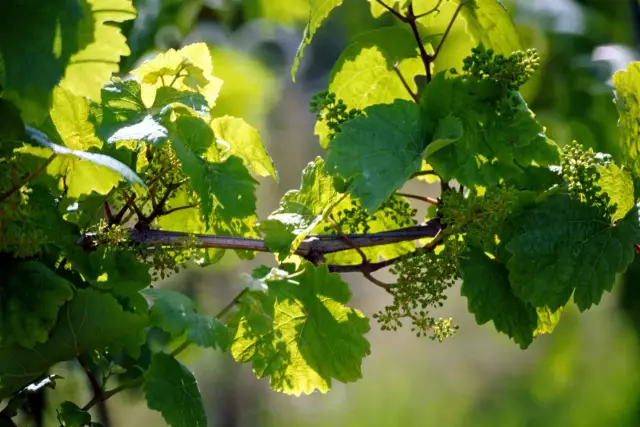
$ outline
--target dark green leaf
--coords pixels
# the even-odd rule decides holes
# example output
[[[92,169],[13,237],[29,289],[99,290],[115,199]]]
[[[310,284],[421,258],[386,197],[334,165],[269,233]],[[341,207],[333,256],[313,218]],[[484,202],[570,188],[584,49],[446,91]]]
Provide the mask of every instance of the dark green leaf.
[[[150,312],[152,324],[166,331],[174,337],[187,333],[188,340],[202,347],[217,348],[225,351],[229,346],[228,332],[225,326],[217,319],[196,313],[192,300],[183,294],[173,291],[149,288],[143,291],[143,294],[153,298],[154,304]]]
[[[207,427],[207,420],[200,392],[195,378],[190,370],[172,356],[162,353],[158,353],[153,355],[150,367],[145,373],[144,389],[148,407],[161,413],[168,425],[172,427]]]
[[[205,218],[205,224],[209,224],[209,220],[214,208],[214,201],[218,202],[221,206],[220,214],[226,219],[250,217],[255,211],[256,207],[255,186],[257,182],[251,176],[240,158],[231,156],[221,162],[210,162],[204,159],[205,151],[213,142],[213,133],[209,127],[196,124],[203,123],[200,119],[193,117],[179,117],[173,125],[171,134],[172,144],[181,163],[185,174],[189,177],[192,188],[200,196],[202,213]]]
[[[109,346],[117,346],[134,336],[138,336],[148,324],[147,316],[124,311],[112,296],[90,289],[78,290],[74,299],[61,308],[59,318],[46,343],[36,345],[32,350],[15,345],[0,348],[0,398],[4,398],[39,376],[56,363],[74,358],[79,354],[95,349],[104,349]]]
[[[427,147],[424,154],[424,158],[428,159],[430,155],[462,138],[464,132],[462,122],[454,116],[448,116],[438,121],[433,139]]]
[[[94,111],[95,119],[97,123],[97,133],[101,139],[110,143],[129,140],[139,140],[154,144],[158,144],[166,140],[168,132],[158,117],[154,117],[146,106],[142,98],[142,90],[139,82],[135,80],[122,80],[115,78],[102,89],[102,102],[99,110]]]
[[[332,174],[353,180],[352,195],[359,200],[369,212],[373,212],[396,190],[402,187],[412,174],[420,170],[422,156],[427,145],[425,133],[420,116],[420,110],[416,104],[408,101],[398,100],[389,105],[375,105],[365,109],[366,117],[359,117],[343,124],[341,132],[334,138],[329,146],[326,162],[327,170]]]
[[[462,278],[461,294],[467,298],[469,311],[475,315],[476,320],[479,325],[492,321],[497,330],[506,334],[524,349],[532,343],[538,320],[535,307],[517,298],[511,289],[508,276],[509,272],[505,266],[497,261],[490,258],[479,249],[472,249],[463,255],[460,261],[460,271]]]
[[[57,415],[63,426],[68,427],[80,427],[89,425],[91,422],[91,416],[89,412],[83,410],[74,403],[69,401],[64,401],[57,410]]]
[[[159,112],[163,108],[169,105],[176,104],[182,104],[194,110],[197,114],[205,116],[209,114],[209,107],[205,98],[202,94],[195,92],[178,90],[172,87],[160,87],[156,92],[152,109]]]
[[[531,165],[544,166],[555,164],[559,161],[559,152],[556,146],[544,136],[542,127],[535,119],[519,94],[506,91],[504,87],[494,82],[468,77],[449,77],[443,72],[436,75],[426,88],[421,99],[424,120],[450,120],[449,116],[456,116],[462,123],[462,133],[456,141],[443,147],[430,155],[428,161],[435,171],[446,180],[455,179],[462,184],[468,186],[478,185],[489,186],[495,185],[500,179],[512,179],[523,173],[523,169]]]
[[[4,347],[16,342],[21,346],[31,348],[37,343],[45,342],[49,338],[49,333],[57,321],[60,307],[72,298],[73,294],[71,283],[59,276],[39,261],[28,261],[20,263],[14,268],[4,272],[7,277],[3,279],[0,289],[0,346]]]
[[[13,103],[5,99],[0,98],[0,141],[7,140],[19,140],[24,138],[25,134],[25,129],[24,124],[20,115],[20,112]],[[5,148],[8,144],[2,141],[0,149],[0,155],[4,155]]]
[[[519,219],[519,231],[505,246],[513,255],[508,262],[510,282],[517,296],[537,307],[547,307],[554,311],[565,305],[574,292],[574,302],[583,311],[599,302],[604,292],[611,290],[615,282],[616,274],[624,272],[633,259],[635,245],[640,238],[636,207],[624,219],[614,226],[600,216],[598,210],[560,194],[544,200],[537,206],[525,212]]]

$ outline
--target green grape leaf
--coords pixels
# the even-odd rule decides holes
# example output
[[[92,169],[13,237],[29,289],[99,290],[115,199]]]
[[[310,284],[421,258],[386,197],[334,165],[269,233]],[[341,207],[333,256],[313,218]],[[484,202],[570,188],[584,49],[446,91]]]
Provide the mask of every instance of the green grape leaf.
[[[99,101],[101,87],[119,67],[120,57],[130,53],[125,38],[114,24],[135,18],[135,11],[130,0],[89,0],[82,2],[42,2],[35,0],[19,2],[3,2],[0,6],[0,56],[3,60],[4,88],[3,97],[12,100],[20,109],[26,122],[39,123],[47,116],[53,88],[58,84],[76,95],[86,96]]]
[[[353,39],[351,44],[345,48],[331,72],[328,90],[335,93],[337,99],[341,99],[349,109],[353,108],[361,110],[367,107],[378,104],[391,104],[397,99],[413,100],[394,68],[395,66],[408,83],[413,93],[418,92],[413,77],[420,73],[425,73],[424,66],[418,54],[412,33],[404,27],[385,27],[360,34]],[[329,143],[329,129],[324,121],[317,121],[315,132],[320,138],[321,147],[326,147]]]
[[[124,311],[114,297],[91,289],[77,290],[75,297],[71,301],[61,308],[58,320],[46,342],[37,345],[31,350],[15,344],[0,348],[0,399],[5,398],[39,376],[56,363],[74,358],[79,354],[95,349],[102,349],[112,345],[117,345],[130,340],[132,336],[138,337],[148,323],[148,318],[143,315]]]
[[[507,250],[513,254],[507,264],[510,273],[509,278],[514,291],[521,299],[537,307],[547,307],[554,312],[567,303],[571,295],[580,310],[584,310],[599,302],[604,292],[612,290],[616,275],[626,270],[634,256],[634,247],[639,237],[636,207],[623,219],[613,226],[600,215],[597,209],[580,203],[563,194],[558,194],[544,200],[518,218],[519,231],[506,245]]]
[[[53,92],[53,100],[50,112],[51,118],[57,132],[65,146],[74,150],[81,150],[85,151],[92,147],[102,148],[102,142],[96,137],[94,125],[89,121],[90,115],[90,108],[88,100],[65,89],[58,87]]]
[[[181,104],[190,108],[198,114],[198,115],[206,117],[209,115],[209,106],[205,97],[200,93],[188,91],[181,91],[173,87],[159,87],[156,92],[154,101],[151,110],[155,112],[159,112],[167,106],[175,104]]]
[[[155,300],[150,312],[151,321],[153,325],[162,329],[175,337],[187,333],[188,340],[202,347],[215,348],[226,350],[229,345],[228,329],[218,319],[197,313],[192,300],[183,294],[173,291],[151,288],[142,291],[142,294]]]
[[[297,395],[318,390],[323,393],[329,390],[333,379],[343,382],[351,382],[361,378],[361,364],[364,357],[370,353],[369,344],[363,335],[370,330],[368,319],[358,311],[345,306],[351,296],[348,286],[337,274],[329,272],[325,264],[318,267],[308,264],[302,272],[289,276],[277,276],[265,281],[268,289],[265,293],[252,291],[240,300],[239,308],[230,321],[232,336],[231,353],[236,360],[244,363],[251,362],[258,378],[270,377],[270,386],[277,391]]]
[[[27,256],[37,254],[49,245],[67,252],[71,250],[81,250],[76,243],[78,236],[78,228],[65,221],[57,210],[52,208],[56,203],[55,199],[43,185],[36,185],[31,190],[28,201],[28,215],[23,215],[5,222],[6,218],[2,218],[3,233],[0,237],[0,249],[5,252],[15,252],[17,256],[25,256],[25,254],[19,255],[19,246],[26,245],[30,250]]]
[[[127,296],[137,292],[149,286],[151,282],[151,277],[149,273],[149,265],[139,260],[134,252],[114,249],[108,247],[100,246],[88,256],[91,267],[91,271],[83,272],[85,279],[100,289],[108,290],[117,295]]]
[[[295,230],[295,227],[301,225],[299,221],[292,222],[288,222],[289,219],[293,219],[289,216],[284,216],[279,219],[267,219],[259,222],[259,229],[265,236],[265,244],[270,251],[281,254],[288,254],[292,244],[296,238],[296,234],[291,230]]]
[[[471,249],[462,256],[460,262],[460,271],[462,278],[461,294],[467,298],[469,311],[475,315],[476,320],[479,326],[492,320],[497,331],[507,334],[524,350],[532,343],[538,320],[535,308],[514,295],[509,283],[509,272],[504,265],[497,261],[488,257],[485,253],[477,249]]]
[[[67,196],[77,198],[95,191],[101,194],[106,194],[123,179],[129,182],[137,191],[146,190],[146,185],[136,173],[127,166],[112,157],[102,154],[72,149],[52,143],[44,134],[35,129],[29,128],[29,135],[36,142],[48,149],[40,149],[36,147],[27,146],[19,151],[38,157],[46,157],[51,158],[51,150],[55,156],[46,168],[47,174],[56,177],[65,176],[65,184],[67,188]]]
[[[500,1],[494,0],[456,0],[461,3],[467,3],[462,7],[461,16],[466,22],[466,28],[468,33],[475,39],[476,43],[484,45],[486,49],[491,48],[497,53],[507,55],[513,52],[521,49],[520,38],[507,9]]]
[[[428,162],[438,174],[448,181],[454,179],[466,186],[480,185],[490,187],[502,179],[512,179],[523,173],[523,169],[531,165],[546,166],[559,163],[559,151],[556,145],[545,137],[542,126],[537,122],[519,94],[507,92],[502,86],[494,82],[463,76],[447,77],[445,72],[437,73],[423,92],[421,102],[424,117],[439,123],[443,120],[450,120],[451,115],[459,119],[462,125],[462,134],[454,129],[448,130],[455,136],[461,135],[454,143],[442,146],[436,151],[430,154]]]
[[[242,119],[229,116],[225,116],[214,119],[211,125],[214,131],[217,143],[228,146],[229,152],[234,155],[241,158],[249,169],[259,176],[272,176],[277,182],[277,175],[272,161],[265,149],[257,130],[248,124]]]
[[[100,108],[94,111],[97,133],[101,139],[110,143],[115,143],[119,141],[137,140],[155,144],[161,143],[167,139],[167,130],[161,123],[160,119],[153,116],[142,99],[142,90],[139,82],[135,80],[122,80],[115,78],[103,88]]]
[[[223,81],[213,75],[213,67],[211,55],[209,49],[205,43],[194,43],[177,50],[170,49],[145,62],[131,73],[142,83],[143,99],[149,98],[155,94],[157,89],[163,86],[168,86],[182,92],[196,92],[202,94],[210,108],[214,107]]]
[[[69,427],[80,427],[88,425],[91,423],[91,414],[88,412],[83,410],[74,403],[69,401],[64,401],[56,411],[58,419],[62,422],[62,426]]]
[[[6,346],[16,342],[21,346],[31,348],[38,343],[45,342],[57,320],[60,308],[73,297],[72,284],[55,273],[39,261],[27,261],[19,263],[15,268],[7,265],[3,274],[7,275],[0,290],[0,325],[2,333],[0,335],[0,346]]]
[[[184,365],[173,357],[163,353],[157,353],[152,356],[151,363],[144,375],[144,390],[148,407],[161,413],[168,425],[172,427],[207,427],[207,419],[200,391],[193,373]]]
[[[6,148],[10,145],[3,140],[11,141],[12,140],[19,140],[24,139],[25,133],[25,126],[20,115],[20,111],[18,109],[11,101],[0,98],[0,141],[2,141],[2,145],[0,148],[0,154],[4,157]]]
[[[91,21],[85,19],[81,21],[78,30],[78,44],[81,48],[71,56],[60,86],[78,95],[86,96],[93,100],[99,101],[102,87],[119,68],[120,57],[129,55],[130,51],[126,42],[126,38],[121,32],[118,26],[111,24],[130,20],[136,18],[136,12],[130,0],[88,0],[83,5],[83,14],[93,17]]]
[[[540,307],[535,309],[538,317],[538,321],[536,329],[534,332],[534,336],[552,333],[560,319],[564,308],[560,308],[554,312],[546,307]]]
[[[453,116],[448,116],[438,121],[433,139],[427,147],[424,153],[424,158],[427,159],[430,155],[462,138],[464,132],[462,124],[460,120]]]
[[[225,219],[244,218],[253,215],[256,209],[256,205],[255,186],[259,183],[253,179],[244,165],[241,159],[235,156],[231,156],[224,161],[220,163],[213,164],[209,173],[210,185],[217,200],[221,206],[220,215]]]
[[[292,66],[291,73],[292,80],[295,81],[296,74],[301,60],[303,56],[305,48],[311,43],[312,39],[316,32],[322,24],[328,17],[333,10],[342,4],[343,0],[310,0],[310,9],[309,20],[304,32],[303,38],[298,49]]]
[[[596,168],[599,174],[599,178],[596,184],[601,188],[600,193],[606,193],[610,198],[610,206],[616,206],[615,212],[612,216],[612,221],[615,222],[625,217],[628,212],[635,206],[634,191],[634,186],[633,179],[629,173],[621,169],[613,163],[606,166],[601,165],[597,165]]]
[[[256,239],[260,238],[257,225],[258,219],[256,213],[243,218],[234,218],[228,219],[223,217],[220,206],[217,206],[214,211],[212,227],[215,233],[221,236],[235,236]],[[236,250],[235,253],[242,259],[253,259],[255,256],[255,252],[251,251]]]
[[[257,183],[251,176],[241,159],[235,156],[230,156],[221,162],[208,162],[202,158],[203,148],[213,143],[213,133],[209,127],[199,126],[200,118],[183,116],[178,118],[171,126],[171,142],[182,165],[184,173],[190,178],[191,186],[201,199],[201,209],[205,219],[205,224],[208,224],[216,201],[221,205],[220,214],[224,219],[243,218],[253,215],[256,209],[255,187]]]
[[[616,96],[615,101],[620,117],[618,124],[622,134],[621,139],[623,164],[628,167],[636,180],[640,177],[640,125],[637,118],[640,117],[640,62],[633,62],[628,65],[626,70],[617,71],[613,76],[613,81]]]
[[[336,135],[329,146],[326,161],[326,169],[331,175],[349,178],[353,182],[351,192],[369,212],[373,212],[396,190],[402,187],[412,174],[420,170],[422,156],[426,146],[425,132],[420,119],[420,110],[416,104],[408,101],[398,100],[389,105],[374,105],[365,110],[366,116],[357,118],[343,124],[341,132]]]
[[[276,252],[287,253],[291,250],[295,250],[302,241],[325,217],[330,211],[333,205],[338,202],[339,196],[333,185],[333,180],[326,174],[324,161],[318,157],[303,170],[300,190],[289,190],[281,199],[279,208],[270,215],[266,220],[260,221],[259,228],[261,232],[265,234],[265,239],[268,247]]]

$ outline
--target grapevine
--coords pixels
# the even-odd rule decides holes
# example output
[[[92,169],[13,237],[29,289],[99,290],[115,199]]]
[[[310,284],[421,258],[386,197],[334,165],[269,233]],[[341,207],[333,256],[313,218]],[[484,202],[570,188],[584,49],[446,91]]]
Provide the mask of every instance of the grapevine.
[[[132,0],[120,0],[117,11],[105,0],[96,0],[82,13],[60,6],[70,29],[54,14],[40,17],[52,28],[62,27],[63,47],[36,38],[4,43],[10,35],[0,29],[0,263],[5,273],[0,282],[0,399],[9,401],[0,412],[0,425],[29,410],[27,397],[62,380],[55,372],[59,362],[76,361],[93,395],[85,402],[64,402],[55,410],[61,426],[97,425],[89,411],[124,390],[136,389],[170,426],[205,426],[206,414],[195,376],[179,359],[191,345],[226,352],[238,363],[251,363],[257,378],[267,378],[273,391],[296,395],[330,391],[333,382],[351,383],[362,376],[362,361],[372,350],[366,336],[372,327],[391,332],[407,326],[416,336],[442,342],[459,329],[452,318],[436,316],[458,289],[478,324],[489,323],[524,349],[535,344],[538,336],[552,332],[566,306],[574,304],[581,312],[599,303],[632,264],[640,237],[640,221],[636,186],[640,179],[637,142],[639,63],[613,75],[622,136],[612,156],[577,143],[551,140],[520,92],[544,63],[538,51],[518,46],[515,28],[503,6],[481,1],[438,1],[432,9],[418,11],[418,3],[373,1],[365,20],[375,29],[356,35],[332,69],[326,88],[312,95],[309,106],[324,153],[304,167],[299,187],[286,192],[271,215],[259,214],[258,185],[266,179],[278,180],[277,170],[256,127],[228,112],[229,94],[217,72],[220,60],[205,43],[195,43],[153,55],[132,69],[122,58],[131,53],[119,24],[137,16]],[[202,313],[191,297],[155,283],[185,269],[216,264],[230,250],[242,261],[262,252],[274,254],[273,261],[244,276],[242,289],[215,316]],[[347,280],[351,273],[361,274],[370,290],[389,298],[370,319],[350,304],[351,290]],[[294,62],[293,74],[320,26],[342,1],[311,8],[308,26]],[[39,34],[31,22],[23,22],[23,5],[13,2],[0,6],[0,17]],[[444,56],[453,26],[463,29],[476,47],[460,55],[453,48]],[[424,174],[439,187],[439,194],[428,198]],[[396,26],[380,26],[381,13],[396,20]],[[95,41],[86,43],[85,29],[94,28]],[[445,30],[435,35],[430,23],[437,23]]]

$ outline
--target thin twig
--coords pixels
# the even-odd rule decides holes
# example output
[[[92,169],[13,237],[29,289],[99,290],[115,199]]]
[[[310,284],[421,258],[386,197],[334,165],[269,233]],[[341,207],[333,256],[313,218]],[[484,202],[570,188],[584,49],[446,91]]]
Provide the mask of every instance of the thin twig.
[[[185,76],[179,74],[185,69],[185,68],[187,64],[185,63],[187,62],[183,62],[180,66],[176,73],[176,74],[169,85],[169,87],[173,87],[173,86],[179,77],[183,77]]]
[[[362,272],[363,276],[368,280],[378,286],[384,289],[385,291],[390,292],[391,287],[392,285],[381,281],[372,276],[371,273],[367,272]]]
[[[439,9],[443,1],[444,0],[438,0],[437,4],[430,10],[422,13],[415,16],[415,19],[419,19],[426,16],[436,12],[439,12]]]
[[[174,208],[167,210],[162,211],[160,215],[158,216],[163,216],[168,215],[175,212],[182,210],[193,208],[197,207],[197,204],[191,204],[187,205]]]
[[[432,77],[431,72],[431,64],[433,61],[434,57],[433,57],[427,53],[421,38],[417,24],[417,19],[414,13],[413,4],[410,0],[408,7],[408,13],[406,22],[410,25],[412,32],[417,43],[422,61],[424,65],[426,72],[427,81],[431,81]]]
[[[113,216],[109,202],[105,200],[104,203],[104,207],[105,215],[109,223],[112,223],[114,218]]]
[[[454,13],[454,14],[445,31],[440,42],[436,48],[434,53],[432,56],[433,59],[437,58],[438,55],[446,39],[456,20],[456,19],[462,8],[466,4],[466,0],[461,0]]]
[[[77,359],[89,381],[93,392],[94,398],[99,400],[103,395],[103,391],[95,376],[88,366],[85,360],[80,356],[78,356]]]
[[[383,6],[386,10],[393,14],[396,18],[403,22],[408,22],[408,19],[397,11],[385,3],[381,0],[376,0],[379,4]]]
[[[127,204],[128,205],[133,209],[136,215],[137,215],[140,222],[146,222],[147,218],[142,212],[135,202],[136,194],[131,195],[130,196],[126,190],[122,190],[122,193],[125,200]]]
[[[356,245],[343,233],[341,229],[331,216],[327,218],[330,224],[337,232],[340,237],[355,250],[357,251],[361,258],[361,265],[367,265],[371,264],[366,255],[360,247]],[[384,289],[389,293],[390,285],[380,281],[371,275],[371,273],[367,271],[363,271],[362,273],[365,278],[374,284]]]
[[[235,296],[226,306],[221,309],[219,313],[215,316],[218,319],[220,319],[226,315],[239,301],[249,290],[249,288],[245,288]]]
[[[420,103],[419,102],[419,99],[417,95],[413,92],[398,68],[398,64],[396,63],[393,68],[393,69],[399,78],[404,87],[416,104]]]
[[[150,224],[154,219],[160,216],[164,215],[164,208],[169,198],[173,193],[176,190],[181,186],[189,180],[185,178],[177,182],[172,184],[166,185],[166,189],[164,195],[156,205],[151,213],[147,219],[146,217],[146,224]]]
[[[354,244],[341,229],[338,224],[334,220],[332,215],[330,214],[327,220],[331,226],[335,229],[339,236],[353,249],[359,254],[363,263],[367,263],[369,262],[367,257],[360,247]]]
[[[439,203],[438,200],[428,197],[421,196],[407,193],[400,192],[396,192],[397,195],[403,197],[410,198],[422,201],[432,205],[436,205],[436,207]]]
[[[22,188],[22,187],[30,182],[40,175],[53,160],[56,156],[56,154],[52,154],[38,169],[31,174],[22,182],[20,184],[13,187],[8,190],[0,195],[0,202],[10,197]]]

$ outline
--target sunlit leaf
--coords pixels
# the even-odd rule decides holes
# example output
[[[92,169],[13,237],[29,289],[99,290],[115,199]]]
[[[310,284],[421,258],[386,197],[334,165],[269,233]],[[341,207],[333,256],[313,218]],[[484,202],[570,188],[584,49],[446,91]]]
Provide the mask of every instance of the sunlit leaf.
[[[258,378],[270,377],[270,386],[277,391],[297,395],[315,391],[326,392],[331,388],[333,379],[343,382],[351,382],[360,379],[362,359],[369,354],[369,344],[363,335],[369,331],[369,322],[359,311],[346,307],[351,295],[347,285],[336,273],[330,273],[325,265],[317,267],[308,264],[303,272],[292,277],[274,278],[266,281],[267,293],[253,292],[241,299],[240,309],[231,321],[233,339],[231,349],[233,357],[240,362],[251,362]]]

